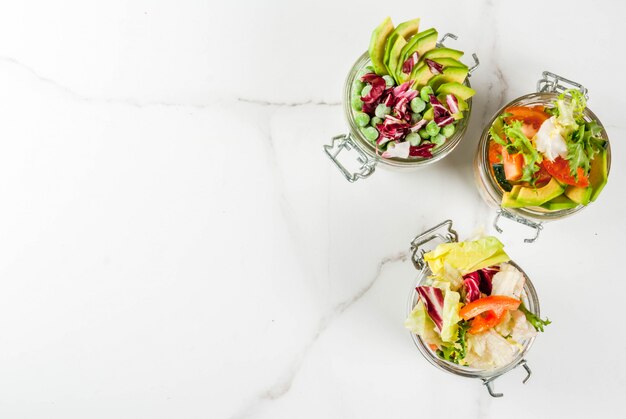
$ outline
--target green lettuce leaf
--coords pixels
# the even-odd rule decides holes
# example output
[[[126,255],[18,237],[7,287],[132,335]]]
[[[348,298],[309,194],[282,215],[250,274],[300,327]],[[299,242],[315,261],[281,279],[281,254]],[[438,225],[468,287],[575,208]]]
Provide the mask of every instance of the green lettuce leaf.
[[[412,332],[418,335],[428,344],[434,344],[438,346],[442,345],[441,339],[437,331],[434,323],[430,318],[422,301],[420,299],[404,323],[404,326]]]
[[[462,275],[510,260],[510,259],[503,249],[504,245],[495,237],[489,236],[474,241],[447,243],[440,244],[432,251],[425,254],[424,258],[435,277],[440,277],[444,276],[444,263],[447,263],[459,271]]]
[[[443,315],[442,313],[443,322],[441,333],[441,340],[444,342],[454,342],[457,340],[458,332],[458,323],[461,319],[459,312],[462,305],[460,302],[460,293],[451,290],[449,286],[444,291]]]
[[[437,352],[438,355],[445,360],[458,364],[464,364],[464,359],[467,352],[467,343],[466,336],[471,324],[466,321],[461,321],[458,326],[458,338],[454,344],[443,344]]]
[[[525,307],[523,303],[517,309],[523,312],[526,317],[528,321],[537,331],[544,332],[544,327],[552,323],[549,319],[543,320],[530,311]]]
[[[511,123],[504,126],[504,131],[510,142],[506,146],[507,150],[510,154],[521,153],[524,158],[524,163],[523,172],[521,180],[534,184],[535,179],[534,174],[540,169],[539,164],[542,160],[542,156],[536,149],[522,131],[522,121],[512,121]]]

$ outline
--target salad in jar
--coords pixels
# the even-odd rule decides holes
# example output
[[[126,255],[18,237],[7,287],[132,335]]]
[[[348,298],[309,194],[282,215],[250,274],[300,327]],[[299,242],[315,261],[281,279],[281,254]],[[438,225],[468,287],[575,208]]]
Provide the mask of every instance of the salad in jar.
[[[502,243],[496,237],[485,237],[474,241],[443,243],[423,256],[431,274],[416,287],[418,297],[412,310],[405,322],[405,327],[418,336],[439,359],[473,369],[489,371],[510,365],[539,332],[551,321],[541,319],[526,307],[526,276],[504,251]]]
[[[540,105],[507,107],[495,120],[489,129],[488,156],[490,171],[502,193],[501,206],[507,208],[528,208],[549,212],[571,209],[587,205],[596,200],[607,182],[609,166],[608,143],[598,122],[585,116],[586,98],[579,90],[570,89],[559,95],[546,106]]]
[[[395,28],[390,18],[386,18],[372,33],[368,52],[371,64],[361,70],[351,87],[351,105],[353,118],[363,136],[382,158],[429,159],[455,134],[458,125],[471,107],[469,100],[476,92],[466,82],[469,72],[468,66],[459,61],[464,52],[437,45],[438,31],[432,28],[420,31],[420,18],[402,23]]]

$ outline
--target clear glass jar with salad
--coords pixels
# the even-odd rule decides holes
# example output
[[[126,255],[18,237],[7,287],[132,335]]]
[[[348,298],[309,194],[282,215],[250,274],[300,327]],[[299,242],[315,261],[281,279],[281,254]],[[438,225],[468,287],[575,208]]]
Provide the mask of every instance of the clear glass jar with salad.
[[[512,101],[500,109],[492,118],[482,133],[474,163],[475,177],[479,191],[487,203],[499,209],[495,227],[499,232],[498,217],[503,216],[527,225],[536,229],[536,236],[525,241],[532,242],[537,238],[543,222],[556,220],[575,214],[597,199],[607,182],[610,168],[611,152],[608,136],[602,124],[595,114],[586,106],[587,90],[581,85],[552,73],[544,72],[536,93],[527,94]]]
[[[420,30],[420,19],[416,19],[394,26],[390,18],[386,18],[373,32],[368,51],[359,58],[350,71],[345,83],[343,104],[350,131],[346,134],[334,137],[332,144],[324,146],[325,151],[349,182],[370,176],[379,162],[387,168],[414,169],[442,159],[454,149],[464,135],[471,111],[471,98],[475,93],[467,79],[478,65],[478,59],[474,53],[475,64],[471,68],[459,61],[464,52],[443,46],[443,41],[449,37],[456,39],[456,35],[446,34],[438,41],[439,34],[434,28]],[[357,151],[359,168],[354,172],[346,168],[338,159],[339,153],[345,149]]]
[[[518,366],[524,367],[527,372],[526,382],[532,373],[524,358],[529,350],[538,332],[542,332],[549,321],[540,319],[539,301],[533,284],[521,268],[505,252],[502,244],[496,237],[485,237],[470,241],[458,242],[458,235],[452,228],[452,222],[448,220],[416,237],[412,243],[413,261],[419,272],[416,284],[411,291],[408,304],[408,316],[404,323],[418,349],[429,362],[441,370],[460,376],[481,379],[493,397],[503,396],[493,390],[493,380]],[[424,246],[435,240],[443,241],[431,251],[425,252]]]

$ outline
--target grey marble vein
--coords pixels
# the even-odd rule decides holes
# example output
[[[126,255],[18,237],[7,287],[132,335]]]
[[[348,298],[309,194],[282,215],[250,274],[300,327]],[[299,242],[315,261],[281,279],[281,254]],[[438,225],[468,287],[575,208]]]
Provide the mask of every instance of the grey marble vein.
[[[384,258],[379,262],[376,273],[368,283],[348,298],[332,307],[326,315],[321,318],[314,332],[308,342],[291,362],[279,379],[265,389],[258,393],[256,397],[239,411],[232,415],[230,419],[242,419],[252,417],[256,408],[265,401],[272,401],[278,399],[288,393],[308,354],[319,338],[329,326],[349,308],[357,302],[370,291],[379,278],[382,272],[387,264],[406,261],[408,257],[407,252],[399,252]]]
[[[247,103],[263,106],[272,107],[297,107],[309,105],[318,106],[337,106],[341,105],[341,102],[335,102],[317,101],[309,100],[297,102],[275,102],[263,100],[250,99],[246,98],[237,98],[237,101]]]

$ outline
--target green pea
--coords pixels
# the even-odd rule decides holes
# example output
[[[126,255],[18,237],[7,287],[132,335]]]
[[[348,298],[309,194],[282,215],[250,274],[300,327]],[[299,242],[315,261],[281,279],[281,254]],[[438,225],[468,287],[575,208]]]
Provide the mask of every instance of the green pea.
[[[416,113],[420,113],[424,110],[426,106],[426,102],[420,98],[419,97],[415,97],[415,98],[411,100],[410,105],[412,111]]]
[[[451,124],[444,126],[441,131],[442,134],[447,138],[449,138],[454,134],[455,130],[455,126],[454,124]]]
[[[372,127],[364,127],[366,128],[361,128],[361,131],[368,141],[375,142],[379,135],[378,131],[376,128]]]
[[[412,113],[411,116],[411,121],[413,124],[418,122],[422,119],[422,115],[419,113]]]
[[[362,109],[363,103],[359,96],[355,97],[353,97],[351,103],[353,109],[357,111],[361,111]]]
[[[363,82],[357,79],[354,80],[353,85],[352,95],[357,95],[361,96],[361,93],[366,84]]]
[[[427,124],[426,129],[427,133],[431,136],[429,137],[433,137],[439,134],[440,128],[434,121],[431,121]]]
[[[421,89],[420,93],[420,97],[423,101],[428,102],[430,102],[430,95],[434,93],[432,88],[429,86],[425,86]]]
[[[383,118],[390,113],[391,108],[387,106],[381,103],[382,104],[377,105],[376,109],[375,110],[375,115],[380,118]]]
[[[367,126],[368,125],[370,121],[370,117],[366,113],[360,112],[356,112],[355,115],[355,121],[358,126],[363,127]]]
[[[366,85],[365,85],[361,91],[360,96],[363,97],[367,96],[371,90],[372,88],[372,86],[368,84]]]
[[[372,118],[371,119],[371,124],[374,128],[375,127],[379,124],[383,123],[383,119],[378,117],[374,117]]]
[[[434,149],[438,149],[440,147],[445,143],[446,139],[446,137],[440,133],[433,137],[432,137],[431,141],[436,145],[434,148]]]
[[[410,142],[411,146],[418,146],[422,140],[418,133],[415,133],[411,132],[405,137],[406,141]]]
[[[386,87],[392,87],[395,85],[395,81],[394,80],[391,76],[387,75],[384,75],[383,78],[384,79],[386,83]]]
[[[425,139],[429,139],[430,137],[430,136],[425,128],[423,128],[419,130],[418,133],[419,134],[421,138]]]

